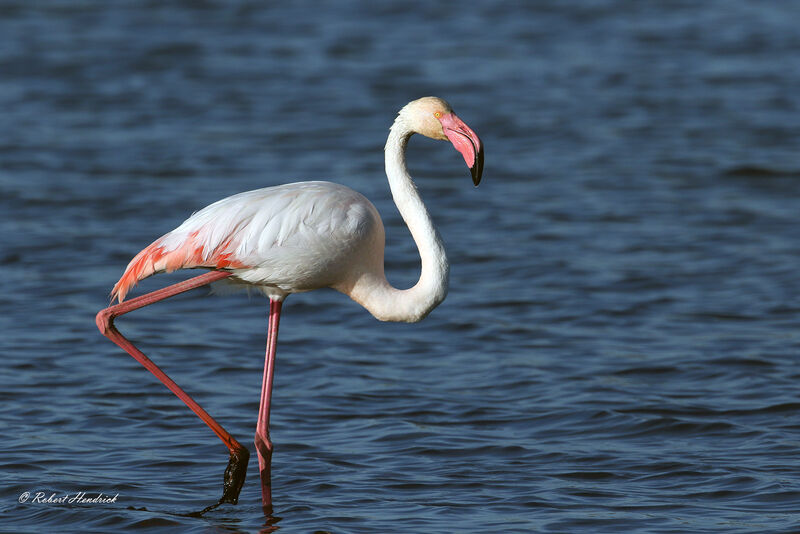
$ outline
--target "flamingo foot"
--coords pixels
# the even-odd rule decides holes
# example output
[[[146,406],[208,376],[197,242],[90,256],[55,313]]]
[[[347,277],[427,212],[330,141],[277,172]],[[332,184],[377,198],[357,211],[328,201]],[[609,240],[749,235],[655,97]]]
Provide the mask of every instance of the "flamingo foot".
[[[223,489],[223,494],[219,501],[209,506],[198,512],[194,512],[186,515],[193,517],[200,517],[207,512],[216,508],[225,503],[237,504],[239,495],[245,479],[250,452],[244,446],[239,450],[231,450],[229,462],[224,474]]]
[[[224,474],[223,489],[223,494],[218,504],[226,503],[237,504],[239,495],[245,479],[250,452],[243,446],[240,450],[231,450],[229,462]]]

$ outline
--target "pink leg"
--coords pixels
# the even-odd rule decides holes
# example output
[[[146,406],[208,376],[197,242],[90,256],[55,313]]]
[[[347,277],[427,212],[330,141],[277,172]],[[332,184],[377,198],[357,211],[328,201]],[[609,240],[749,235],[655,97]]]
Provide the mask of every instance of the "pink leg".
[[[207,273],[104,309],[97,314],[96,323],[101,332],[137,360],[163,383],[209,426],[216,435],[223,441],[230,451],[230,460],[224,476],[223,494],[218,503],[208,507],[202,513],[225,502],[236,504],[245,478],[249,454],[248,450],[237,441],[196,402],[147,357],[117,330],[113,323],[115,317],[186,291],[211,283],[231,275],[232,273],[221,271],[212,271]]]
[[[275,300],[270,300],[270,307],[266,354],[257,427],[255,437],[255,443],[259,461],[259,466],[262,491],[262,503],[265,514],[271,514],[271,461],[273,446],[269,436],[269,427],[270,407],[274,370],[278,332],[282,302]]]

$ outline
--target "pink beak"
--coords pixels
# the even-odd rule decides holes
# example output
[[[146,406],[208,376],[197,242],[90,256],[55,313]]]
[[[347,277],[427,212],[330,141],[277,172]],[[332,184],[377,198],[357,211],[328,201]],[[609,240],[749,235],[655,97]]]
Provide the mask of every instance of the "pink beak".
[[[442,125],[444,134],[462,155],[471,172],[474,185],[477,186],[480,182],[482,174],[484,154],[483,144],[475,132],[470,128],[458,117],[453,113],[448,113],[439,118]]]

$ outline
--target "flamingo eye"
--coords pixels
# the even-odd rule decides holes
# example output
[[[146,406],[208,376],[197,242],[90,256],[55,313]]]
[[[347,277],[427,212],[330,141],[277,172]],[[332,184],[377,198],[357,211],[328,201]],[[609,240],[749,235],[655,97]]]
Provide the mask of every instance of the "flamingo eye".
[[[437,111],[433,113],[434,117],[438,118],[437,119],[441,118],[443,114],[442,113],[441,111]]]

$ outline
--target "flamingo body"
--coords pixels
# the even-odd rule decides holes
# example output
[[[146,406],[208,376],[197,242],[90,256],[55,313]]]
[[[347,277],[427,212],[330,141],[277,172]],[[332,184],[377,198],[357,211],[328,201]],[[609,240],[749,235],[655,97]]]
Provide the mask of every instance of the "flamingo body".
[[[192,268],[226,269],[233,273],[227,281],[255,286],[272,300],[283,300],[288,294],[325,287],[349,288],[353,286],[366,272],[375,277],[383,276],[384,230],[380,215],[372,203],[361,194],[344,186],[328,182],[314,181],[287,184],[240,193],[216,202],[197,212],[175,229],[156,240],[132,259],[112,293],[121,302],[132,287],[140,280],[157,273]]]

